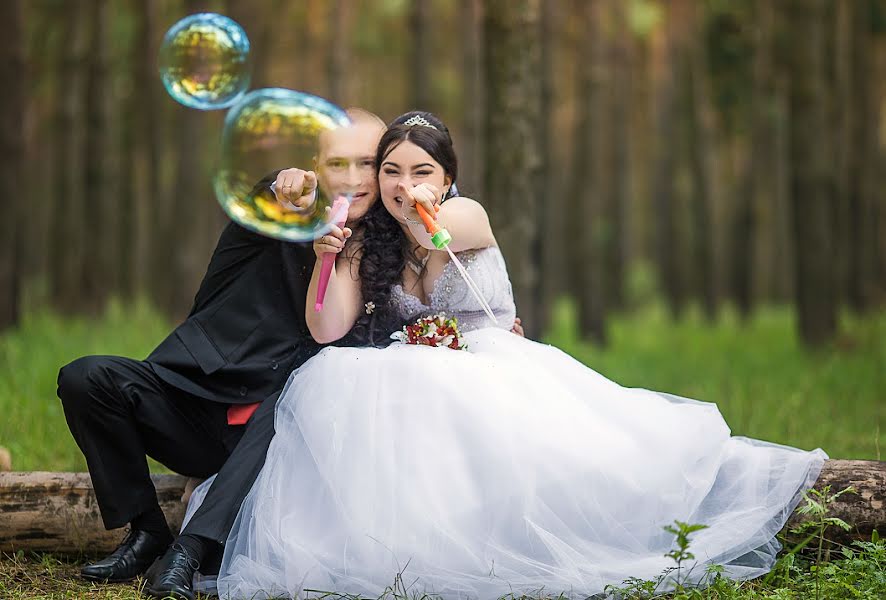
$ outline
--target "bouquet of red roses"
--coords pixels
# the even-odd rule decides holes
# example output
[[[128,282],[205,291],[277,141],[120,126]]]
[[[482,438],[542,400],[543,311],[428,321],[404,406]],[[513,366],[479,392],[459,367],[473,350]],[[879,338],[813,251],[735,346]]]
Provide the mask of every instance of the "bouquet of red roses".
[[[461,334],[458,329],[456,318],[447,318],[444,312],[438,314],[418,319],[414,324],[404,326],[402,330],[392,333],[391,338],[406,344],[430,346],[435,347],[445,347],[456,350],[466,349],[466,345],[461,338]]]

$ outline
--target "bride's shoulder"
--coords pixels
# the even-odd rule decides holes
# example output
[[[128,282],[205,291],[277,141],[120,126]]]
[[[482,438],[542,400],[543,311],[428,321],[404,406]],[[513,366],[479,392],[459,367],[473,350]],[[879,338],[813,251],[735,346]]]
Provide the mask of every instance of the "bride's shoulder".
[[[486,210],[479,202],[471,198],[463,196],[456,196],[446,200],[443,205],[450,210],[456,210],[474,215],[482,215],[486,216]]]

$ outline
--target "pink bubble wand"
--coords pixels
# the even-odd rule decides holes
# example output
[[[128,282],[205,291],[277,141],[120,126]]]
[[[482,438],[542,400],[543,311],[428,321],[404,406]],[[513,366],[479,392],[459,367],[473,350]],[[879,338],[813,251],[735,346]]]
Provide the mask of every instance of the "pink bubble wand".
[[[318,285],[317,297],[315,305],[315,311],[321,312],[331,273],[337,254],[332,252],[328,252],[323,255]],[[349,207],[349,202],[346,197],[339,195],[334,202],[330,212],[332,216],[331,220],[337,227],[342,228],[346,224]]]

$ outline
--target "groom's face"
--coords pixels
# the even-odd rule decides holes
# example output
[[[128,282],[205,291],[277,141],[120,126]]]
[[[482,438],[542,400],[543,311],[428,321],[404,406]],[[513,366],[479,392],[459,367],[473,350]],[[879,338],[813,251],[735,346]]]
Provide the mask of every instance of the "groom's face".
[[[317,159],[317,173],[319,186],[329,198],[342,194],[350,194],[352,199],[348,215],[348,222],[353,223],[360,219],[378,199],[378,186],[375,169],[375,154],[378,143],[384,129],[375,123],[358,121],[353,125],[321,134],[319,153]]]

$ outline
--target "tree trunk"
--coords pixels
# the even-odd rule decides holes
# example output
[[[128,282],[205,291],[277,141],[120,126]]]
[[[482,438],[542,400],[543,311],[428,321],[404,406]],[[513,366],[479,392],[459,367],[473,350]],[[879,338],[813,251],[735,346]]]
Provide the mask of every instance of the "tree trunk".
[[[109,552],[118,544],[123,534],[121,530],[104,531],[88,473],[14,472],[0,472],[0,513],[5,516],[0,522],[0,552],[14,552],[18,550],[100,554]],[[846,543],[852,540],[870,540],[872,530],[886,531],[886,462],[851,460],[828,460],[825,464],[815,486],[818,490],[830,485],[832,494],[852,485],[858,493],[842,495],[832,506],[829,516],[841,518],[853,527],[849,532],[844,533],[833,528],[828,534],[829,538]],[[188,478],[176,475],[152,475],[160,505],[172,530],[177,532],[183,519],[185,506],[180,500]],[[807,517],[794,513],[785,527],[786,532]]]
[[[877,272],[877,222],[876,213],[879,193],[882,202],[883,189],[878,189],[876,178],[877,174],[878,136],[881,110],[876,93],[876,84],[871,81],[871,74],[876,72],[872,58],[875,50],[872,40],[872,2],[850,2],[851,7],[849,76],[851,80],[851,93],[848,99],[851,105],[846,107],[851,116],[846,150],[850,152],[847,168],[846,195],[848,214],[847,297],[849,305],[854,311],[862,313],[872,309],[875,303]]]
[[[131,117],[131,125],[133,132],[133,173],[131,185],[123,188],[129,191],[133,211],[132,268],[134,272],[133,295],[151,297],[156,301],[159,297],[158,289],[164,285],[164,281],[155,277],[158,249],[165,245],[162,240],[158,239],[160,220],[165,204],[160,185],[161,127],[160,104],[166,100],[161,94],[160,83],[154,72],[159,46],[160,33],[157,28],[156,6],[152,3],[138,1],[134,20],[136,29],[133,47],[134,88],[133,93],[134,108]]]
[[[98,506],[88,473],[16,472],[0,472],[0,514],[5,515],[0,522],[0,552],[14,552],[20,550],[38,550],[66,554],[102,554],[113,550],[123,537],[122,529],[107,531],[103,527]],[[177,532],[183,519],[185,505],[180,501],[187,478],[177,475],[152,475],[160,505],[172,530]]]
[[[0,196],[8,207],[0,221],[0,331],[16,325],[20,316],[20,285],[21,279],[20,264],[22,259],[20,255],[22,220],[28,207],[23,203],[27,197],[23,175],[24,170],[25,76],[23,28],[24,29],[22,0],[11,0],[0,4],[0,21],[6,24],[4,34],[0,40],[0,81],[9,82],[0,100]]]
[[[552,117],[555,85],[555,66],[553,57],[557,14],[560,0],[548,0],[541,3],[539,23],[539,47],[538,76],[540,83],[539,117],[536,138],[538,142],[539,172],[534,193],[537,201],[543,205],[537,212],[539,218],[537,227],[538,232],[532,252],[539,275],[535,281],[534,302],[538,308],[536,322],[524,322],[525,334],[532,339],[538,339],[549,328],[554,297],[554,291],[557,287],[555,265],[562,237],[556,227],[558,215],[563,212],[563,203],[558,190],[558,182],[552,169],[555,146],[554,121]]]
[[[53,172],[51,189],[43,189],[53,207],[50,242],[52,249],[50,255],[53,305],[62,313],[75,313],[84,306],[81,290],[81,275],[84,269],[84,245],[87,234],[86,206],[84,202],[82,169],[85,152],[83,144],[83,98],[84,72],[87,35],[87,14],[77,3],[63,3],[62,21],[68,24],[63,30],[62,48],[65,53],[62,61],[60,74],[62,98],[57,115],[58,144],[60,149],[59,161]]]
[[[690,205],[690,217],[692,225],[692,263],[693,276],[706,318],[711,322],[716,318],[717,306],[714,255],[711,180],[711,158],[713,145],[707,75],[708,67],[701,17],[693,10],[692,21],[694,35],[684,49],[685,89],[689,150],[689,166],[692,182],[692,195]]]
[[[603,67],[601,57],[603,29],[598,21],[602,13],[600,0],[579,0],[576,7],[580,24],[581,35],[578,47],[577,68],[575,143],[572,186],[567,214],[571,215],[569,240],[576,246],[570,251],[575,288],[574,292],[578,303],[578,323],[580,336],[602,345],[607,341],[605,322],[605,238],[608,226],[604,209],[608,174],[604,173],[606,160],[602,141],[607,139],[603,126],[605,104],[600,72]]]
[[[630,141],[631,137],[631,81],[632,65],[630,59],[630,40],[632,35],[627,22],[628,7],[620,0],[610,0],[609,5],[613,18],[613,32],[610,37],[608,57],[609,83],[606,96],[611,123],[609,130],[609,148],[611,152],[611,168],[609,174],[611,184],[607,200],[611,225],[607,241],[606,289],[607,293],[606,303],[607,309],[625,309],[625,284],[628,261],[627,243],[631,197]]]
[[[349,105],[346,82],[346,77],[348,66],[351,35],[351,19],[353,8],[352,0],[335,0],[331,3],[329,16],[331,45],[328,62],[329,99],[338,104],[345,106]]]
[[[534,304],[534,291],[538,275],[531,252],[537,234],[538,202],[534,195],[539,165],[536,134],[538,130],[540,87],[537,77],[539,0],[490,0],[484,18],[484,50],[487,90],[486,109],[485,186],[487,207],[496,236],[509,265],[518,312],[527,323],[538,323],[537,308]]]
[[[430,0],[411,0],[411,7],[409,17],[409,26],[412,43],[408,59],[408,69],[411,92],[409,99],[411,103],[410,110],[419,110],[430,111],[434,110],[432,103],[431,75],[433,71],[431,58],[433,57],[433,46],[431,37],[433,30]]]
[[[833,526],[826,535],[831,540],[846,544],[854,540],[870,541],[873,530],[880,532],[886,530],[886,462],[857,460],[827,460],[814,486],[821,492],[828,485],[832,494],[850,487],[855,488],[855,493],[847,493],[838,498],[831,507],[828,516],[840,518],[853,527],[847,532]],[[783,531],[788,531],[802,522],[810,519],[809,515],[802,515],[795,512],[789,520]]]
[[[86,113],[84,183],[84,206],[87,219],[83,233],[83,241],[85,248],[85,261],[82,267],[80,285],[87,309],[94,314],[100,312],[108,298],[109,292],[118,288],[114,260],[119,250],[117,213],[119,204],[115,198],[110,198],[108,182],[113,169],[109,163],[110,120],[109,115],[110,103],[108,68],[107,41],[110,32],[107,24],[108,0],[90,0],[88,11],[90,23],[90,35],[86,84]]]
[[[833,181],[827,144],[821,144],[822,132],[828,132],[827,104],[828,94],[825,76],[825,0],[792,0],[788,20],[794,37],[791,49],[790,115],[791,195],[792,199],[796,269],[796,298],[799,332],[804,343],[810,346],[821,346],[832,340],[836,332],[836,303],[834,277],[832,223]]]
[[[779,247],[779,238],[784,235],[777,229],[779,204],[777,168],[778,160],[777,123],[779,106],[775,87],[773,40],[775,7],[767,0],[756,0],[754,16],[758,24],[754,37],[753,88],[751,100],[751,133],[750,148],[752,209],[755,215],[756,230],[752,270],[755,276],[753,294],[754,298],[765,301],[785,300],[777,296],[774,281],[778,277]]]
[[[459,151],[459,177],[458,186],[462,194],[485,203],[487,199],[483,185],[485,85],[483,71],[484,64],[483,49],[483,0],[461,0],[460,5],[462,40],[459,46],[462,50],[463,86],[463,98],[462,107],[464,140]]]
[[[677,64],[676,57],[678,30],[673,6],[669,6],[665,18],[667,22],[663,43],[659,57],[655,123],[655,163],[653,177],[653,217],[655,232],[655,258],[658,269],[659,286],[664,293],[672,316],[676,318],[682,314],[685,302],[683,286],[679,278],[677,233],[674,200],[676,166],[674,144],[676,137],[677,108],[676,103]]]

